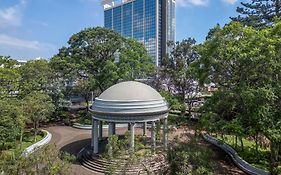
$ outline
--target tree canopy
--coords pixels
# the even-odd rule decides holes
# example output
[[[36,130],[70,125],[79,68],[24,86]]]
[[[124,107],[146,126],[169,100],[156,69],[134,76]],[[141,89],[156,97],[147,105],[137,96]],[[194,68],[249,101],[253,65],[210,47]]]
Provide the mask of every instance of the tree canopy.
[[[274,145],[281,143],[280,137],[281,133],[280,124],[281,121],[280,116],[281,108],[280,104],[281,96],[280,97],[281,76],[280,72],[281,68],[281,44],[280,36],[281,23],[277,23],[272,27],[261,30],[256,30],[250,27],[244,27],[239,23],[233,22],[221,28],[217,25],[206,41],[197,47],[197,51],[201,54],[201,62],[200,66],[201,72],[205,72],[208,81],[216,84],[219,89],[208,102],[204,105],[205,115],[212,123],[207,126],[212,128],[211,124],[216,124],[212,127],[222,131],[230,125],[234,123],[241,123],[244,134],[256,137],[260,134],[264,134]],[[236,134],[241,134],[241,130],[230,129],[230,131]],[[276,151],[276,148],[272,148],[272,152]],[[275,158],[271,161],[277,161]]]
[[[86,80],[89,83],[83,85],[87,85],[89,90],[99,93],[103,91],[120,80],[130,80],[138,78],[142,78],[150,73],[153,69],[153,64],[143,45],[131,39],[127,39],[111,30],[103,28],[98,27],[94,28],[87,28],[72,36],[68,42],[69,46],[61,48],[57,55],[52,58],[51,63],[52,67],[57,71],[59,75],[64,77],[70,81],[75,82],[75,80],[80,79]]]
[[[251,2],[241,2],[242,7],[237,7],[237,12],[241,14],[242,15],[238,15],[238,17],[232,17],[231,19],[235,21],[238,21],[247,26],[250,26],[258,28],[264,28],[270,26],[274,23],[274,19],[277,18],[281,19],[281,1],[279,0],[251,0]]]

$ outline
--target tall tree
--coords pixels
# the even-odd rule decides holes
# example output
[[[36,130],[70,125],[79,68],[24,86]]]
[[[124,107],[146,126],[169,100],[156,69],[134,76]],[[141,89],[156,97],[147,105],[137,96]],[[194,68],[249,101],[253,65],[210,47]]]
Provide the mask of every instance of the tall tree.
[[[51,80],[50,78],[52,74],[52,72],[46,60],[32,60],[30,61],[29,61],[24,65],[20,67],[21,80],[20,81],[20,93],[23,97],[24,96],[34,91],[43,91],[47,92],[48,88],[51,84]]]
[[[198,91],[198,85],[196,81],[196,76],[194,66],[199,57],[198,53],[194,49],[195,43],[194,39],[189,38],[179,42],[173,43],[169,43],[169,47],[172,49],[170,56],[164,59],[163,63],[163,67],[161,68],[160,75],[163,81],[169,86],[170,90],[174,93],[178,93],[180,96],[183,103],[187,102],[189,110],[189,115],[191,115],[191,110],[192,104],[190,103],[192,98],[194,98]],[[171,84],[173,89],[171,90]]]
[[[52,58],[51,63],[52,67],[59,72],[59,75],[70,82],[76,82],[76,80],[83,79],[83,81],[88,81],[87,86],[88,86],[87,90],[99,93],[103,91],[120,80],[127,80],[142,77],[150,72],[152,68],[152,64],[146,51],[143,45],[133,40],[124,38],[120,35],[111,30],[103,28],[98,27],[94,28],[87,28],[72,36],[68,42],[69,46],[62,48],[56,56]],[[84,93],[90,94],[88,91]]]
[[[262,28],[267,27],[272,25],[274,21],[274,18],[281,18],[281,1],[279,0],[252,0],[250,3],[246,2],[241,2],[242,7],[237,7],[237,12],[241,14],[237,17],[232,17],[231,19],[235,21],[238,21],[242,23],[247,26],[252,26],[258,28]]]
[[[12,145],[16,146],[16,138],[20,135],[21,125],[22,125],[21,120],[21,115],[22,115],[20,107],[22,107],[17,105],[18,103],[19,105],[19,101],[14,99],[1,99],[0,102],[0,114],[1,118],[0,123],[0,150],[4,150],[7,149],[7,145],[10,146]]]
[[[24,111],[26,116],[29,116],[31,121],[32,121],[34,130],[34,139],[36,142],[36,138],[40,122],[46,120],[49,115],[53,112],[55,107],[52,103],[52,102],[51,98],[47,94],[40,92],[33,91],[24,98]]]
[[[281,47],[280,42],[281,30],[281,23],[276,23],[273,27],[257,30],[250,27],[245,27],[236,21],[221,28],[216,26],[205,42],[197,47],[197,51],[201,56],[201,60],[200,69],[206,72],[208,80],[216,84],[218,88],[218,92],[204,105],[206,118],[216,118],[209,121],[221,121],[229,123],[241,124],[244,129],[244,134],[257,138],[259,134],[265,135],[271,142],[273,146],[271,150],[272,156],[272,174],[276,166],[276,162],[280,161],[275,157],[279,150],[275,147],[280,143],[280,139],[279,135],[281,131],[280,126],[280,87],[281,79],[280,71],[281,66],[280,53]],[[233,134],[241,135],[241,130],[237,127],[233,128]],[[217,129],[222,129],[222,127],[217,127]]]
[[[11,97],[15,96],[19,89],[19,84],[20,76],[17,66],[16,68],[17,61],[5,56],[0,56],[0,97],[4,98],[5,97]]]

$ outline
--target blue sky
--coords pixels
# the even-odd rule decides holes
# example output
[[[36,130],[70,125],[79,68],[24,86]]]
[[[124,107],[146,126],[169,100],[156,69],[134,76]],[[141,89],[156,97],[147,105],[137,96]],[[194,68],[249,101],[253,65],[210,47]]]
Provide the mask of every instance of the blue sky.
[[[68,40],[71,35],[78,32],[83,29],[88,27],[103,26],[103,10],[100,4],[100,0],[0,0],[0,55],[9,55],[13,58],[26,60],[33,59],[38,57],[49,58],[58,53],[58,49],[67,45]],[[242,0],[177,0],[176,17],[176,37],[178,41],[188,37],[193,37],[199,42],[203,42],[209,30],[218,23],[222,25],[230,21],[229,16],[237,16],[236,8]]]

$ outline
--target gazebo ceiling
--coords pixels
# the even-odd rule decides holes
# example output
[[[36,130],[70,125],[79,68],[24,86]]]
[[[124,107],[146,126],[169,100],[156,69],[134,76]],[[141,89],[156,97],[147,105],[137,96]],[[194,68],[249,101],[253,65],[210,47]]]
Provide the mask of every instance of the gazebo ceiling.
[[[93,114],[93,118],[100,120],[118,122],[138,122],[158,120],[158,119],[167,117],[169,109],[167,103],[163,97],[155,90],[149,86],[145,84],[138,82],[130,81],[122,82],[110,87],[99,96],[95,100],[90,110]]]

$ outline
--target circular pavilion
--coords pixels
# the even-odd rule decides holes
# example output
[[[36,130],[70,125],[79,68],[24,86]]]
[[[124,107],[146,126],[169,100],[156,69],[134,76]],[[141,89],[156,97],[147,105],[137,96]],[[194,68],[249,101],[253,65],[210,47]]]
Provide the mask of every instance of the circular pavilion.
[[[131,81],[122,82],[112,86],[103,92],[100,96],[96,98],[93,104],[90,109],[90,111],[92,114],[92,136],[91,145],[94,154],[99,154],[98,142],[99,144],[99,138],[103,137],[102,131],[103,127],[103,122],[107,122],[109,126],[108,127],[108,137],[115,134],[115,126],[122,123],[128,124],[128,130],[130,130],[130,151],[134,153],[135,125],[141,123],[143,127],[143,135],[146,135],[147,123],[151,123],[151,148],[153,153],[155,151],[156,143],[156,139],[155,122],[161,120],[163,121],[163,145],[166,150],[167,146],[168,139],[167,124],[167,120],[169,109],[168,105],[166,101],[156,90],[149,86],[145,84],[139,82]]]

